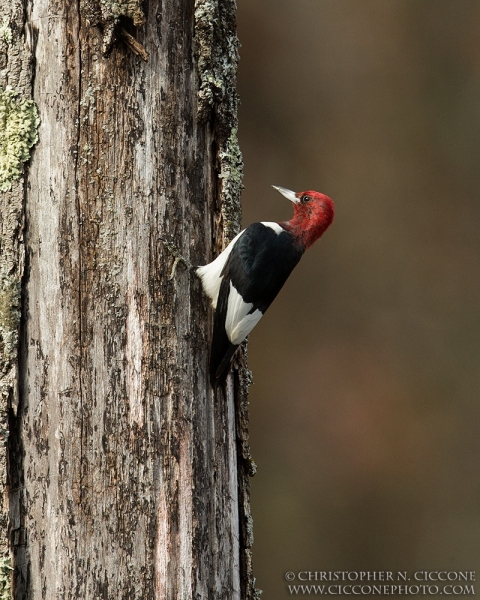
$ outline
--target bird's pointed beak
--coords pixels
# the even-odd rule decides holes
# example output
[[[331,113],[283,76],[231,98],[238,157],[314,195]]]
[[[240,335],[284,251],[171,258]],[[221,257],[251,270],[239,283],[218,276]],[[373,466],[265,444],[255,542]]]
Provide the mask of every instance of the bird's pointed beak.
[[[298,203],[300,201],[299,200],[296,196],[295,192],[285,188],[273,185],[272,187],[292,202],[294,203]]]

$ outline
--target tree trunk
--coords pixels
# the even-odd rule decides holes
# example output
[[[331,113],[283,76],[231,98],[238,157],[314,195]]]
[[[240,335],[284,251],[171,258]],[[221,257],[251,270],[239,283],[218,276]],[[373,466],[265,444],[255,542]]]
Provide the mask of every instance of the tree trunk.
[[[235,0],[153,0],[146,2],[32,0],[25,11],[22,0],[0,0],[0,6],[13,34],[8,44],[7,77],[12,78],[14,57],[23,65],[21,96],[27,97],[31,83],[41,122],[28,174],[2,195],[3,234],[11,249],[6,270],[14,283],[22,278],[18,374],[15,353],[3,370],[2,398],[10,408],[10,532],[14,558],[14,597],[18,599],[56,598],[115,599],[235,599],[255,597],[250,550],[252,541],[247,478],[253,467],[247,446],[249,373],[241,355],[224,393],[215,398],[208,381],[208,352],[213,315],[198,279],[182,258],[203,265],[237,232],[240,220],[241,157],[236,143],[236,72]],[[7,296],[11,330],[17,332],[18,295]],[[22,225],[25,217],[25,270],[22,261]],[[33,78],[29,78],[29,61],[35,58]],[[6,223],[15,200],[15,219]]]

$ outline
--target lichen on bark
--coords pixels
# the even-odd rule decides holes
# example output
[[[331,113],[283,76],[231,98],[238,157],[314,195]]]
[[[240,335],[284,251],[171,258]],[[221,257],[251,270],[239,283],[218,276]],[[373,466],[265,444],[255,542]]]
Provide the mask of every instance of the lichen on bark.
[[[20,286],[19,282],[5,274],[1,264],[0,266],[0,351],[6,359],[10,359],[15,358],[18,341],[18,328],[20,320]]]
[[[200,122],[206,122],[213,114],[218,144],[218,170],[221,181],[220,199],[223,222],[223,245],[226,246],[240,230],[241,222],[241,210],[240,197],[242,189],[243,162],[237,139],[238,118],[237,114],[239,101],[236,89],[236,76],[239,57],[238,50],[239,44],[236,32],[236,4],[234,0],[195,0],[195,48],[199,85],[197,97],[197,117]]]
[[[31,99],[18,99],[19,94],[10,85],[5,88],[0,88],[0,191],[7,191],[11,189],[13,181],[19,178],[22,172],[23,163],[29,159],[31,149],[38,140],[37,131],[40,121],[36,105]]]
[[[117,22],[122,17],[130,18],[135,26],[139,26],[143,25],[145,18],[141,5],[141,0],[82,0],[81,5],[81,9],[86,18],[90,19],[94,25],[111,21]]]
[[[230,241],[239,232],[241,222],[240,195],[243,188],[242,180],[243,178],[243,161],[241,152],[239,146],[236,128],[232,128],[230,135],[219,151],[220,167],[219,177],[222,183],[221,189],[222,201],[222,210],[224,233],[225,240]]]
[[[13,37],[12,32],[10,25],[9,20],[7,17],[3,17],[2,22],[0,26],[0,40],[3,40],[9,46],[12,42]]]
[[[12,591],[11,588],[11,576],[13,569],[11,565],[11,559],[8,557],[0,557],[0,600],[10,600]]]

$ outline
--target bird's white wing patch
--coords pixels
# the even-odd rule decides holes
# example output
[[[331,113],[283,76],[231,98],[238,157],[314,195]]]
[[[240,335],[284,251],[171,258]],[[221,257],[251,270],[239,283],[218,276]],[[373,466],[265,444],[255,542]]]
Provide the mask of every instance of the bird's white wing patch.
[[[277,233],[277,235],[285,231],[278,223],[274,222],[261,222],[265,227],[269,227],[270,228]]]
[[[245,230],[243,230],[238,234],[215,260],[208,264],[197,268],[196,273],[201,279],[204,291],[211,298],[213,308],[216,309],[217,301],[222,278],[220,275],[231,252],[236,242]]]
[[[230,281],[230,287],[225,325],[225,329],[230,342],[235,345],[240,344],[255,326],[264,314],[259,310],[255,310],[252,314],[248,314],[254,304],[246,303]]]
[[[257,309],[251,314],[246,315],[237,325],[232,333],[232,338],[231,340],[232,344],[236,345],[240,344],[253,329],[262,317],[263,313]]]

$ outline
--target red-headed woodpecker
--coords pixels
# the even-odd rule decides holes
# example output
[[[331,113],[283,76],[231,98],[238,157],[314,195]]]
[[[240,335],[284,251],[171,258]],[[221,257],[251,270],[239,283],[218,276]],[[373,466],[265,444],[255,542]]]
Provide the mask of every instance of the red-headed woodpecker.
[[[272,186],[293,203],[294,213],[292,220],[284,222],[266,222],[254,223],[238,234],[218,257],[213,262],[197,268],[196,272],[201,279],[205,293],[211,298],[215,313],[210,362],[210,378],[214,387],[222,382],[228,371],[230,362],[237,348],[255,326],[275,298],[306,249],[319,239],[334,220],[334,204],[330,198],[316,191],[294,192],[281,187]]]

